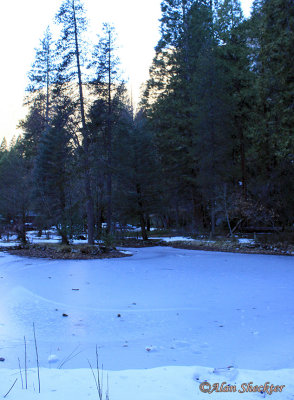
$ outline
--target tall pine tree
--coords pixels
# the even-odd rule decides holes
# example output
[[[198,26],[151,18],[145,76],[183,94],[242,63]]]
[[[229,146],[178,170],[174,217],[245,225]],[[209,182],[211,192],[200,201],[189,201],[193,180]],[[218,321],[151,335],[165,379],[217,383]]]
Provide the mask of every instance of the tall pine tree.
[[[56,17],[56,21],[62,28],[61,36],[58,42],[57,46],[60,62],[58,77],[59,82],[64,87],[71,81],[77,82],[78,87],[79,113],[81,128],[82,143],[81,166],[83,170],[84,178],[84,190],[86,206],[88,233],[88,244],[94,244],[94,210],[91,180],[90,151],[90,141],[89,132],[87,127],[86,120],[83,74],[82,66],[84,65],[86,55],[84,51],[86,46],[83,40],[83,33],[86,31],[87,25],[83,3],[79,0],[64,0]]]

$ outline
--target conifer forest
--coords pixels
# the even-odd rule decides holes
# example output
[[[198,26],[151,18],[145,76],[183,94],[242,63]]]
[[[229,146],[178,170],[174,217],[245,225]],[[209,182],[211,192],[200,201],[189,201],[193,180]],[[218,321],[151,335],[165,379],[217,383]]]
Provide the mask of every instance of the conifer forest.
[[[36,51],[33,65],[28,73],[29,81],[25,97],[26,117],[18,123],[21,134],[9,143],[3,138],[0,149],[0,235],[12,228],[25,243],[27,231],[32,224],[39,231],[55,226],[63,244],[82,234],[91,246],[96,240],[114,237],[122,228],[130,225],[140,227],[143,240],[148,240],[150,227],[172,230],[182,234],[214,236],[263,231],[283,234],[293,239],[294,207],[294,6],[293,0],[255,0],[250,18],[244,18],[239,0],[163,0],[161,4],[160,34],[148,80],[142,85],[140,103],[135,105],[122,77],[114,27],[107,23],[94,43],[89,39],[86,14],[81,0],[64,0],[51,25],[45,32]]]

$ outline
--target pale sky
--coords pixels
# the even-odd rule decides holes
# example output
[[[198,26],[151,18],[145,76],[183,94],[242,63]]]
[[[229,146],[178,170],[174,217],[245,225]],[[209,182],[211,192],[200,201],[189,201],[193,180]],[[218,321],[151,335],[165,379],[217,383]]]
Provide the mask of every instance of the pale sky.
[[[20,132],[16,128],[19,120],[24,116],[22,106],[27,80],[27,74],[34,59],[35,54],[34,50],[38,45],[46,28],[52,21],[63,0],[4,0],[1,5],[0,30],[0,40],[1,58],[0,69],[1,85],[0,108],[0,144],[4,136],[9,140],[15,133],[16,137]],[[154,53],[154,49],[159,38],[160,0],[84,0],[92,30],[99,31],[103,22],[109,22],[115,25],[118,36],[119,54],[123,70],[131,85],[134,97],[138,97],[140,85],[148,78],[148,72]],[[245,16],[249,15],[252,0],[241,0]]]

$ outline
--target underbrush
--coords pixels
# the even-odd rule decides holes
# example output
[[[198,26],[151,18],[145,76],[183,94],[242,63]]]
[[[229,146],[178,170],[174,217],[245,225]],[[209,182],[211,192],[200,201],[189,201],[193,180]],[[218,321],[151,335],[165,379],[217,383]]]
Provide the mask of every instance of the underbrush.
[[[126,257],[127,255],[119,251],[115,248],[111,247],[107,247],[103,245],[94,245],[92,246],[87,244],[69,245],[60,244],[44,243],[37,243],[39,244],[23,245],[19,245],[12,248],[4,248],[2,249],[11,253],[11,254],[29,257],[43,258],[60,259],[94,259]]]
[[[288,255],[294,255],[294,246],[286,242],[278,242],[266,243],[259,240],[260,239],[253,240],[247,243],[240,243],[237,238],[224,238],[226,237],[208,241],[210,240],[177,241],[169,243],[170,247],[178,248],[194,250],[215,251],[228,252],[233,252],[255,254],[265,254]]]
[[[256,241],[262,245],[270,248],[275,247],[286,250],[291,249],[294,247],[294,232],[290,232],[284,231],[286,232],[280,232],[268,234],[260,234],[256,236]]]

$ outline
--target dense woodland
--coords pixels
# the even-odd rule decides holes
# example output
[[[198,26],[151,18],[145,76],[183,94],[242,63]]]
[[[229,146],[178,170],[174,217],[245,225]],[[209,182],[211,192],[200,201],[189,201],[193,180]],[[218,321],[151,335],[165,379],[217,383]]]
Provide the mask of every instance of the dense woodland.
[[[29,74],[29,84],[25,101],[28,111],[26,118],[19,123],[23,133],[9,144],[3,139],[0,149],[0,202],[1,230],[14,229],[24,242],[29,219],[34,215],[34,226],[41,230],[53,226],[57,228],[64,244],[72,237],[87,232],[89,244],[102,237],[113,235],[119,227],[131,224],[140,225],[143,239],[147,239],[150,226],[197,234],[231,234],[251,228],[292,230],[294,219],[294,6],[293,0],[255,0],[250,19],[244,19],[239,0],[162,0],[161,35],[150,70],[150,79],[143,85],[140,105],[134,110],[125,82],[121,79],[114,28],[107,24],[94,45],[87,40],[87,21],[82,2],[78,0],[64,0],[55,18],[55,29],[59,27],[59,36],[55,39],[48,28],[42,38]]]

